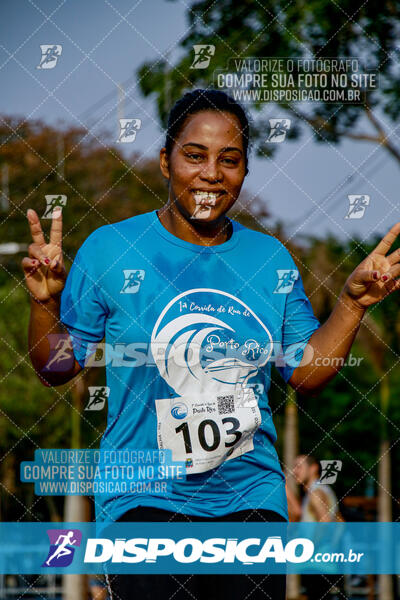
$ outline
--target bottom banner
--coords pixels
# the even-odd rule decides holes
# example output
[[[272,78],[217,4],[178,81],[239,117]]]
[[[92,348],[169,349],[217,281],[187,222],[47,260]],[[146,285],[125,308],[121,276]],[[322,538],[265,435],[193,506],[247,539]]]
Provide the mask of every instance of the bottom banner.
[[[102,524],[101,530],[96,523],[33,523],[9,522],[0,524],[0,574],[83,573],[141,573],[152,574],[238,573],[367,574],[400,574],[400,523],[214,523],[125,523]]]

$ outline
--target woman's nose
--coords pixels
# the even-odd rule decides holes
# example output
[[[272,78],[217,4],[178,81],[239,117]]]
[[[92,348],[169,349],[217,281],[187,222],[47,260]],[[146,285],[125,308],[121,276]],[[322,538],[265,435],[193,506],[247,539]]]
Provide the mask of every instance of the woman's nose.
[[[210,160],[206,163],[201,171],[200,176],[202,178],[211,181],[221,181],[222,175],[218,161]]]

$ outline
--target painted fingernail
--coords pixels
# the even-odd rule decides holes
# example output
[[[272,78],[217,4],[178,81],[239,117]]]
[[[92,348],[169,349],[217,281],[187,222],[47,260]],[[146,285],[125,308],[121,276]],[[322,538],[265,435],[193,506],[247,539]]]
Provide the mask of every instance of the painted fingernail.
[[[47,266],[50,262],[51,261],[47,258],[44,259],[45,264],[47,264]]]
[[[386,275],[383,275],[382,277],[382,281],[386,281],[390,278]]]
[[[374,279],[378,279],[378,272],[376,271],[373,272],[373,277]]]

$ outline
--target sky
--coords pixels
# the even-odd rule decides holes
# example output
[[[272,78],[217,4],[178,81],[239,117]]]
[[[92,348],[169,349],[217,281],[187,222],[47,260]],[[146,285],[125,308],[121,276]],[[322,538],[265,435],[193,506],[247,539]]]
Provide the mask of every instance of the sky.
[[[163,141],[163,132],[158,123],[154,98],[143,98],[134,72],[144,61],[162,59],[166,54],[171,61],[180,54],[179,42],[187,33],[189,0],[52,0],[11,0],[0,3],[0,115],[12,115],[35,119],[39,118],[49,123],[89,127],[101,144],[104,130],[114,131],[117,139],[119,129],[117,108],[118,86],[130,79],[129,87],[125,86],[123,116],[141,119],[142,125],[130,150],[138,151],[145,157],[156,157]],[[373,233],[383,234],[400,219],[398,193],[399,165],[379,146],[367,142],[345,141],[338,145],[316,144],[309,129],[305,129],[299,140],[282,142],[272,160],[250,157],[250,173],[243,188],[248,194],[260,196],[271,214],[270,223],[281,221],[289,236],[314,235],[321,237],[331,234],[344,240],[359,237],[367,239]],[[55,69],[38,69],[41,44],[62,44],[62,52]],[[371,198],[362,219],[346,219],[349,203],[348,194],[366,194]],[[269,116],[279,117],[286,116],[274,113],[273,107],[268,106]]]

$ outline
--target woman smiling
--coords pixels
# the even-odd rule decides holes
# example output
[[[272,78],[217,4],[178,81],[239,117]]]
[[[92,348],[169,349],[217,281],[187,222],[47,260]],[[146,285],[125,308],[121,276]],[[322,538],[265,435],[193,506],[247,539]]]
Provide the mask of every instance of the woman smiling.
[[[107,361],[108,419],[100,447],[107,450],[171,449],[173,460],[186,464],[186,479],[172,482],[167,494],[153,492],[96,497],[98,521],[287,521],[287,506],[284,477],[275,448],[276,434],[268,399],[274,350],[278,347],[289,360],[276,363],[283,380],[302,393],[316,394],[337,374],[351,347],[366,309],[399,288],[400,252],[387,253],[400,231],[398,222],[349,277],[328,320],[322,326],[315,317],[296,265],[286,248],[274,237],[250,230],[226,216],[238,199],[248,168],[249,125],[243,108],[221,91],[196,90],[185,95],[171,110],[165,144],[160,153],[160,170],[168,182],[168,197],[161,209],[96,229],[84,242],[66,279],[61,248],[61,210],[53,218],[50,241],[47,245],[36,212],[27,211],[33,240],[23,266],[32,300],[29,339],[31,361],[45,385],[61,385],[77,375],[104,336],[109,345],[139,343],[151,348],[152,362],[118,366]],[[108,577],[112,598],[175,598],[284,599],[285,576],[178,576],[118,575]],[[52,348],[49,333],[70,343],[68,358],[48,368]],[[248,339],[267,352],[240,352]],[[207,340],[216,335],[225,346],[215,354]],[[307,348],[307,361],[301,358]]]

